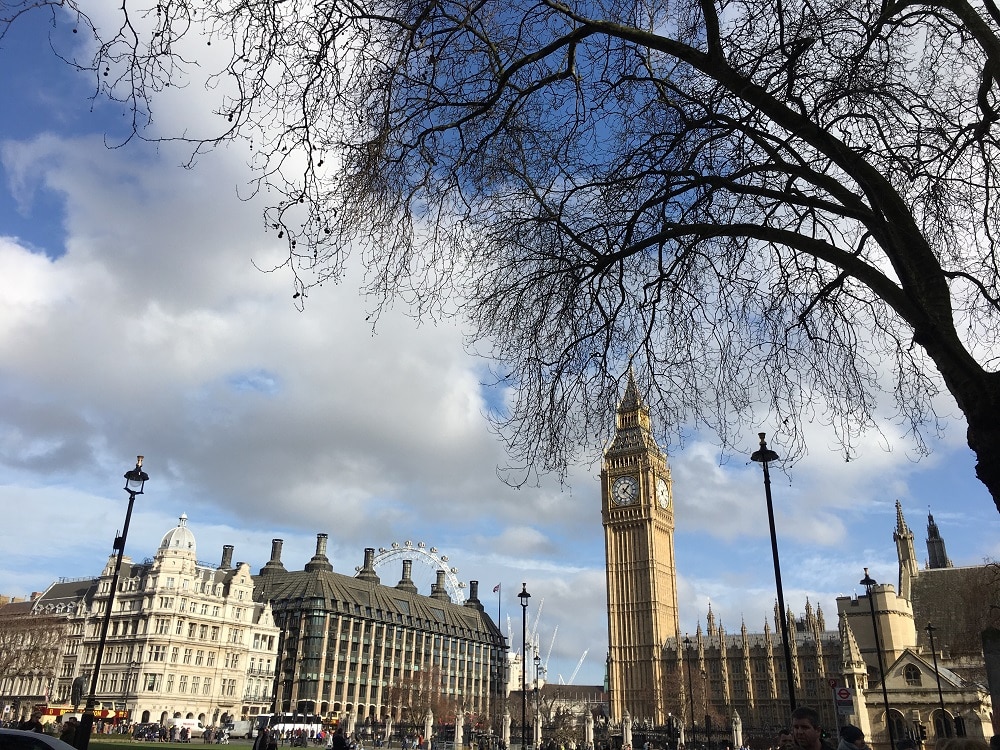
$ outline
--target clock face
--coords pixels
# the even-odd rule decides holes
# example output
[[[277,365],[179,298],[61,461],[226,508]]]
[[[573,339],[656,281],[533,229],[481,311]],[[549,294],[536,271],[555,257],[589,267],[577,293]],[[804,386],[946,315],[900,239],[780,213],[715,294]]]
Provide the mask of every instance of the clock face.
[[[612,486],[612,499],[615,504],[621,506],[628,505],[635,502],[638,497],[638,482],[633,476],[623,476],[615,480]]]
[[[659,478],[656,480],[655,491],[656,499],[661,508],[667,509],[670,505],[670,497],[668,485],[663,478]]]

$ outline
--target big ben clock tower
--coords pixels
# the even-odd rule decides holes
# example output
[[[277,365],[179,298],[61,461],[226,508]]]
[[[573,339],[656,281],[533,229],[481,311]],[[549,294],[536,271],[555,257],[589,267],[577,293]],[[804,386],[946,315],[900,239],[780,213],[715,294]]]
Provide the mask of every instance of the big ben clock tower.
[[[602,471],[602,514],[605,536],[609,630],[608,674],[612,719],[621,720],[627,710],[632,719],[653,721],[656,726],[666,723],[668,713],[662,647],[666,640],[678,634],[676,575],[673,538],[674,525],[671,480],[667,459],[651,435],[649,409],[642,401],[630,371],[627,386],[616,414],[616,434],[604,455]]]

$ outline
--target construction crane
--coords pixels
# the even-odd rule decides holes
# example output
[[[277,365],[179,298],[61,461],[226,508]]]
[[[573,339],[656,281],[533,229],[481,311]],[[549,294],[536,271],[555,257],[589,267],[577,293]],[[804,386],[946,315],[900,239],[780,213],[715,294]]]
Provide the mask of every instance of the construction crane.
[[[537,634],[541,615],[544,604],[544,598],[539,600],[539,605],[536,611],[536,615],[532,626],[529,628],[527,640],[528,643],[535,643],[537,640]]]
[[[554,630],[544,661],[543,670],[547,675],[549,659],[551,655],[554,645],[558,631],[558,624]]]
[[[583,664],[586,657],[589,652],[589,648],[584,651],[569,680],[569,684],[573,684],[574,681]]]

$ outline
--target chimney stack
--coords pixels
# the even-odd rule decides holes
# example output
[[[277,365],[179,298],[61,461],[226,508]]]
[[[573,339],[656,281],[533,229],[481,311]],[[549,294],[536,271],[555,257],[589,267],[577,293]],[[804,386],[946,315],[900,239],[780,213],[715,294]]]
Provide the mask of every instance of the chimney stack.
[[[305,566],[304,570],[309,571],[333,571],[333,567],[326,554],[328,539],[327,533],[318,533],[317,537],[315,554],[312,558]]]
[[[481,612],[485,611],[483,606],[478,597],[478,588],[479,582],[475,580],[471,580],[469,583],[469,595],[464,604],[464,606],[476,609]]]
[[[286,572],[281,560],[281,555],[283,540],[278,537],[272,540],[271,558],[260,571],[258,575],[264,575],[276,572]]]
[[[412,560],[404,558],[403,563],[402,577],[396,587],[397,589],[414,594],[420,593],[412,580]]]
[[[436,582],[432,584],[430,597],[436,599],[450,602],[451,600],[445,585],[445,571],[441,570],[437,570],[436,577]]]
[[[220,570],[230,570],[232,567],[232,561],[234,549],[234,545],[223,545],[223,549],[221,563],[219,567]]]
[[[380,583],[380,579],[374,569],[374,560],[375,552],[374,548],[365,548],[364,553],[364,562],[361,568],[358,569],[357,579],[376,583]]]

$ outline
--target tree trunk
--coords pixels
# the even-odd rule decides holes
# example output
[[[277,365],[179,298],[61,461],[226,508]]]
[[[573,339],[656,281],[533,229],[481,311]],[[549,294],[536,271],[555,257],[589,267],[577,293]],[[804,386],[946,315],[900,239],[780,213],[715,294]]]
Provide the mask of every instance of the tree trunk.
[[[938,326],[931,335],[921,336],[921,330],[916,331],[914,338],[933,359],[944,379],[945,384],[965,416],[968,424],[967,443],[977,456],[976,475],[989,491],[999,512],[1000,510],[1000,373],[988,372],[977,362],[959,340],[953,329],[942,331],[943,326]],[[922,330],[931,330],[933,325]]]
[[[1000,511],[1000,409],[995,398],[989,401],[984,399],[970,405],[965,411],[968,422],[967,440],[969,445],[977,456],[976,475],[990,492],[999,511]],[[990,380],[995,379],[998,375],[990,374]],[[993,388],[995,395],[999,389]]]

